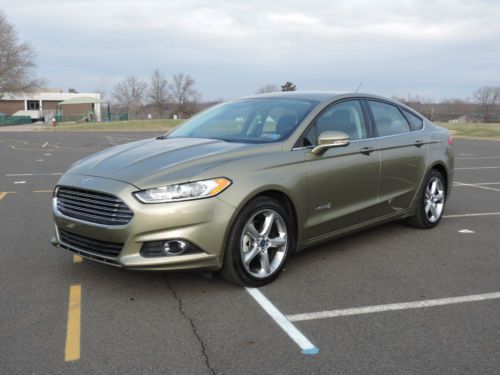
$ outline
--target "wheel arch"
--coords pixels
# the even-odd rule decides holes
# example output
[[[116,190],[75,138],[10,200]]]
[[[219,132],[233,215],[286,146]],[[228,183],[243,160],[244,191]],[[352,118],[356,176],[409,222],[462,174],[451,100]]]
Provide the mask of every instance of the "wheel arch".
[[[427,174],[432,170],[436,170],[441,173],[441,174],[445,180],[446,193],[447,193],[451,190],[449,185],[450,183],[449,173],[444,163],[438,161],[431,165]]]
[[[292,253],[295,251],[295,247],[297,242],[298,232],[298,217],[295,205],[289,196],[283,192],[278,190],[266,190],[256,195],[251,199],[253,199],[259,196],[264,196],[269,197],[276,200],[281,203],[290,216],[292,223],[292,228],[294,239],[294,248],[291,249]]]
[[[229,234],[237,218],[240,214],[244,207],[248,205],[252,200],[260,196],[267,197],[274,199],[281,203],[287,212],[289,213],[292,220],[292,227],[294,239],[294,248],[291,249],[291,253],[295,252],[299,234],[299,219],[296,207],[289,193],[288,194],[279,187],[273,186],[263,188],[248,195],[235,210],[224,235],[224,247],[223,251],[225,254]]]

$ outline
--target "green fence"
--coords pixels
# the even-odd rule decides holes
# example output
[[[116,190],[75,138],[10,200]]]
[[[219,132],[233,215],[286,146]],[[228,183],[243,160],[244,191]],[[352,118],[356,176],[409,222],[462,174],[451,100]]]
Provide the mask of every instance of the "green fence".
[[[123,113],[121,114],[111,114],[109,119],[107,120],[110,121],[128,121],[128,113]]]
[[[84,114],[72,115],[68,115],[56,114],[54,117],[58,123],[63,122],[88,122],[88,117]]]
[[[31,117],[29,116],[10,116],[0,115],[0,126],[5,126],[32,124]]]
[[[96,115],[89,112],[89,113],[73,115],[66,115],[57,113],[54,117],[58,123],[65,122],[96,122]],[[124,113],[123,114],[119,114],[109,115],[110,117],[109,119],[107,114],[101,114],[101,121],[128,121],[128,113]]]

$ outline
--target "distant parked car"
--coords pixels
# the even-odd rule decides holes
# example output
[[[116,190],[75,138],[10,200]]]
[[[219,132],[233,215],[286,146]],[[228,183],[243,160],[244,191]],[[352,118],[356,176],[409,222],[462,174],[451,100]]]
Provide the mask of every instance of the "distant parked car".
[[[452,185],[453,171],[452,141],[447,130],[435,125],[410,108],[388,99],[371,95],[292,92],[251,96],[220,104],[197,115],[166,135],[113,147],[79,161],[60,179],[54,192],[53,210],[56,227],[54,245],[96,261],[128,269],[155,270],[201,269],[220,270],[227,280],[243,285],[260,286],[275,279],[292,253],[375,224],[402,219],[419,228],[432,228],[440,221]]]

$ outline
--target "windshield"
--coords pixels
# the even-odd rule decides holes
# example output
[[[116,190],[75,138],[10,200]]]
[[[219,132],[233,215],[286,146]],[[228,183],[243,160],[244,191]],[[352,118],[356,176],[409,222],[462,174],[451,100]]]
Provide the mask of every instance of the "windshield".
[[[261,99],[245,99],[228,102],[214,107],[205,111],[186,122],[169,134],[168,138],[211,138],[220,139],[231,142],[260,143],[278,142],[288,138],[305,116],[320,102],[311,100],[284,99],[274,98],[263,98]]]

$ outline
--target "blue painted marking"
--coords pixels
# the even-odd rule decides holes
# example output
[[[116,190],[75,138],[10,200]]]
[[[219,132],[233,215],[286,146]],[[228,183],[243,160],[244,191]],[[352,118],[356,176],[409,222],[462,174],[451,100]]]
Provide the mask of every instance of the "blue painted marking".
[[[319,353],[319,349],[315,347],[311,347],[313,348],[310,348],[302,350],[302,353],[306,355],[314,355]]]

